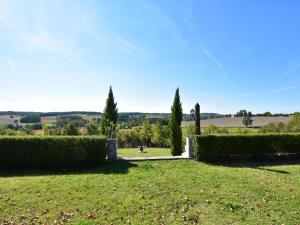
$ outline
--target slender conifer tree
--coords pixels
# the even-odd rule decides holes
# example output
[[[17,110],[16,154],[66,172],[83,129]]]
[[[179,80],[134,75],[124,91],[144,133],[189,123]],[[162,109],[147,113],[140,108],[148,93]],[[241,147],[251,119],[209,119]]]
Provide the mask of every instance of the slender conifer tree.
[[[197,103],[195,106],[195,134],[197,135],[201,135],[200,119],[200,105]]]
[[[117,104],[114,99],[113,90],[112,92],[112,87],[110,86],[108,97],[106,101],[106,105],[101,119],[101,133],[104,135],[106,135],[111,138],[114,136],[115,131],[118,119],[118,113]]]
[[[169,122],[170,132],[171,151],[172,155],[180,155],[182,152],[182,133],[181,124],[183,115],[182,110],[182,106],[180,101],[179,88],[177,88],[176,91],[173,104],[171,109],[172,111],[171,117]]]

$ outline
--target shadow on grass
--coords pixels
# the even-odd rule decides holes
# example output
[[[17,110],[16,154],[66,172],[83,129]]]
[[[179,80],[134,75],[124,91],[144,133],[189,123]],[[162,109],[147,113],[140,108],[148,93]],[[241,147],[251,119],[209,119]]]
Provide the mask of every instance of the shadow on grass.
[[[284,170],[272,169],[260,167],[254,167],[254,169],[256,169],[265,171],[278,173],[283,174],[290,174],[290,172]]]
[[[101,174],[124,174],[128,173],[129,169],[132,168],[137,167],[137,164],[126,161],[121,160],[119,161],[107,162],[95,167],[89,168],[84,168],[62,169],[24,169],[6,169],[0,170],[0,178],[4,178],[22,176],[40,176],[63,175],[68,175]]]
[[[264,167],[277,166],[281,166],[296,165],[300,165],[300,159],[282,159],[280,160],[273,159],[269,160],[263,160],[255,161],[251,160],[247,161],[237,161],[221,162],[217,162],[213,163],[211,162],[206,164],[228,167],[243,168],[249,168],[266,171],[271,172],[273,172],[283,174],[289,174],[290,172],[283,170],[271,168],[266,168]]]

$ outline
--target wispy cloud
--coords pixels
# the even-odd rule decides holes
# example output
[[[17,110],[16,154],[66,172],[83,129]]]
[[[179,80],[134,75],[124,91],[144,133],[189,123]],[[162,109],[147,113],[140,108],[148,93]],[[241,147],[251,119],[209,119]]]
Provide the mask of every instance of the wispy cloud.
[[[127,39],[128,38],[119,37],[119,35],[114,34],[107,30],[104,32],[99,33],[99,30],[95,28],[92,18],[87,14],[81,11],[75,15],[76,17],[67,10],[61,2],[62,1],[52,0],[52,2],[59,16],[61,16],[64,21],[66,21],[69,26],[75,31],[81,33],[87,33],[97,40],[103,43],[107,43],[111,45],[123,53],[134,57],[145,62],[149,62],[153,60],[153,56],[147,49],[143,47],[138,43],[134,41]],[[56,49],[56,50],[63,49],[61,43],[50,43],[48,40],[47,43]]]
[[[182,2],[184,3],[181,7],[180,12],[180,16],[183,22],[190,32],[195,32],[195,22],[193,12],[193,8],[191,4],[191,2],[187,1]]]
[[[144,12],[146,17],[154,18],[156,19],[152,19],[150,23],[157,23],[155,24],[157,28],[157,29],[165,31],[164,38],[168,38],[171,41],[175,42],[178,47],[182,47],[185,48],[188,44],[184,35],[184,34],[180,28],[180,27],[172,15],[159,4],[159,1],[148,1],[146,0],[144,1],[137,0],[133,2]]]
[[[187,28],[192,32],[194,32],[195,29],[193,23],[191,21],[192,19],[191,18],[193,17],[185,15],[181,17],[183,18],[182,19]]]
[[[300,89],[300,85],[296,85],[294,86],[285,87],[281,88],[275,89],[269,91],[255,92],[247,93],[243,93],[235,94],[235,96],[244,97],[254,97],[268,95],[273,95],[282,93],[292,91],[298,89]]]
[[[93,13],[89,12],[85,12],[82,8],[74,8],[71,10],[63,4],[63,1],[53,0],[51,1],[53,5],[57,12],[59,17],[61,17],[62,21],[65,21],[72,29],[74,31],[81,33],[87,33],[98,38],[99,36],[94,27],[92,17],[93,19]]]
[[[286,77],[291,75],[300,69],[300,59],[298,59],[291,61],[288,65],[287,70],[282,74],[281,75],[281,76]]]
[[[204,48],[203,47],[202,51],[205,56],[215,64],[222,74],[223,78],[228,81],[229,79],[229,77],[225,69],[222,64],[218,59],[218,58],[214,56],[211,52]]]
[[[116,41],[116,45],[119,50],[127,54],[137,58],[145,62],[149,62],[153,61],[153,57],[152,56],[148,51],[143,48],[139,46],[135,43],[127,39],[123,38],[118,38]]]
[[[77,24],[75,20],[74,22],[74,19],[70,16],[69,15],[64,9],[61,5],[59,1],[53,0],[52,1],[52,2],[55,8],[59,14],[59,15],[63,17],[72,28],[76,30],[80,30],[81,29],[78,23]]]
[[[0,0],[0,25],[4,26],[12,36],[19,43],[15,46],[19,45],[18,49],[28,51],[36,50],[45,51],[52,53],[58,53],[67,55],[73,58],[77,56],[75,52],[72,48],[69,41],[67,42],[57,37],[49,30],[45,24],[39,24],[39,22],[37,26],[26,26],[28,25],[25,19],[21,21],[15,18],[15,15],[7,13],[5,9],[7,1]],[[28,29],[28,27],[36,28],[34,29]]]
[[[7,62],[12,71],[15,71],[15,68],[13,60],[10,58],[9,59],[8,57]]]
[[[23,45],[22,49],[27,51],[34,50],[42,50],[54,53],[62,53],[68,55],[73,53],[69,46],[65,44],[65,42],[56,39],[52,37],[48,34],[44,32],[38,33],[40,32],[33,32],[29,33],[29,32],[24,33],[20,32],[21,33],[17,33],[17,36],[20,41],[22,41]]]
[[[279,93],[286,92],[293,90],[298,89],[300,88],[300,85],[296,85],[296,86],[287,87],[273,90],[267,93],[270,94],[275,94]]]
[[[6,19],[6,7],[7,1],[5,0],[0,0],[0,23],[3,23]]]
[[[253,97],[257,95],[257,93],[238,93],[240,94],[235,94],[235,96],[244,97]]]

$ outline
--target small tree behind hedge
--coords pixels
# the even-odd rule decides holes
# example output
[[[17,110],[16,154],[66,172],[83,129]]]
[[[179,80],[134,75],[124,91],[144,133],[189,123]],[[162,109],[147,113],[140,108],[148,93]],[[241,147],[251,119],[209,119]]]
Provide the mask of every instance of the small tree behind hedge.
[[[245,111],[245,113],[243,117],[242,123],[247,127],[251,125],[252,125],[253,120],[252,118],[252,114],[249,110],[249,112]]]
[[[182,112],[182,106],[180,101],[179,88],[177,88],[176,91],[173,104],[171,109],[172,111],[171,117],[169,122],[170,132],[171,151],[172,155],[180,155],[182,152],[182,132],[181,125],[183,113]]]
[[[41,122],[41,118],[39,113],[30,113],[26,115],[20,119],[20,122],[23,123],[37,123]]]
[[[153,134],[151,124],[150,124],[148,119],[145,116],[143,124],[141,131],[141,135],[143,140],[143,144],[145,145],[149,145],[151,142],[151,138]]]
[[[66,135],[75,136],[80,134],[79,129],[76,125],[77,124],[75,124],[71,122],[72,123],[64,124],[66,125],[62,128],[61,133],[62,135]]]
[[[288,123],[286,126],[286,130],[289,132],[300,132],[300,113],[294,113],[293,117],[292,118]]]
[[[100,130],[98,124],[93,121],[89,122],[86,126],[86,131],[87,135],[98,135],[100,134]]]

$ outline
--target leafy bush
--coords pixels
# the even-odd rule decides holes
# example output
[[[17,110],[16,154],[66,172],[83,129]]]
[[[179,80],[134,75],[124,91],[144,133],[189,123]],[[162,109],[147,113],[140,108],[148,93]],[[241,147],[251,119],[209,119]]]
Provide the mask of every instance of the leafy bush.
[[[0,125],[0,135],[6,135],[6,132],[7,128],[3,127],[5,126]]]
[[[249,134],[254,132],[252,128],[245,128],[237,127],[232,129],[231,128],[230,133],[237,134]]]
[[[158,147],[165,147],[169,146],[169,133],[170,131],[167,125],[163,125],[163,121],[161,120],[157,120],[157,122],[152,128],[153,132],[153,136],[151,139],[154,145]]]
[[[39,113],[32,113],[28,114],[25,116],[21,118],[20,122],[23,123],[39,123],[41,122],[41,118]]]
[[[300,113],[295,113],[292,118],[288,123],[286,126],[286,130],[289,132],[300,132]]]
[[[24,126],[27,127],[33,130],[39,130],[43,129],[43,127],[42,123],[37,123],[30,125],[28,125]]]
[[[64,115],[66,116],[61,116],[57,117],[56,123],[56,127],[61,128],[65,127],[67,124],[72,123],[76,125],[76,127],[84,127],[86,125],[87,121],[80,116],[76,115]]]
[[[261,133],[281,133],[286,132],[291,133],[296,132],[294,133],[300,132],[300,113],[294,113],[293,117],[289,120],[287,124],[281,123],[271,123],[262,127],[261,128],[259,131]]]
[[[33,135],[33,130],[29,127],[21,127],[17,132],[16,136],[17,135],[19,136],[28,135]]]
[[[269,123],[268,125],[262,126],[260,130],[258,131],[261,133],[281,133],[285,131],[286,129],[286,127],[284,123],[280,122],[281,123]]]
[[[13,129],[7,128],[3,126],[0,126],[0,136],[3,135],[4,136],[5,135],[9,135],[9,136],[13,135],[13,136],[17,135],[17,131]]]
[[[197,160],[206,161],[220,161],[234,159],[265,159],[279,156],[300,158],[300,134],[256,134],[252,135],[218,135],[196,136],[194,146]]]
[[[117,135],[118,141],[118,146],[122,148],[125,147],[136,147],[140,145],[142,145],[143,141],[138,129],[136,128],[132,128],[134,129],[130,129],[120,130],[118,133],[118,137]]]
[[[75,123],[70,122],[70,123],[65,124],[63,128],[61,130],[61,134],[64,135],[70,135],[75,136],[80,134],[79,129]]]
[[[170,131],[168,126],[164,125],[158,121],[156,125],[150,125],[146,122],[143,126],[135,127],[134,127],[130,129],[120,129],[117,134],[118,144],[119,148],[130,147],[137,147],[141,145],[145,145],[145,143],[148,147],[152,146],[161,147],[169,147],[170,145],[169,135]],[[148,142],[144,141],[146,136],[148,138]]]
[[[62,136],[58,137],[39,137],[35,136],[29,137],[0,137],[0,168],[42,168],[46,169],[51,168],[67,168],[81,166],[92,166],[104,161],[106,156],[106,138],[102,137],[66,137]]]
[[[193,137],[195,134],[195,124],[193,123],[189,124],[188,124],[182,128],[183,136],[184,140],[185,138],[186,137]]]
[[[96,123],[92,121],[90,122],[86,125],[86,131],[87,135],[100,135],[100,125],[99,125]]]
[[[49,125],[47,124],[43,124],[43,136],[49,136],[50,132],[49,129]]]
[[[216,125],[211,124],[206,127],[203,127],[202,129],[202,133],[205,134],[227,134],[229,133],[228,129],[216,126]]]

